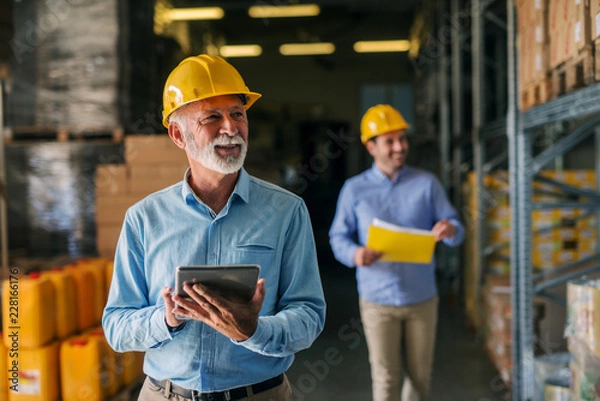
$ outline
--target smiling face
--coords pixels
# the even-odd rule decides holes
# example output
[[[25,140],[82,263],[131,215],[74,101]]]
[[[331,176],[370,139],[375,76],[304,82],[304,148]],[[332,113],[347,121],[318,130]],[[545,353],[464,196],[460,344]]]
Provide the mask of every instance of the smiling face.
[[[374,159],[374,161],[378,168],[391,178],[405,165],[409,147],[405,130],[397,130],[377,136],[367,142],[366,145],[368,151]]]
[[[179,123],[182,129],[187,152],[190,158],[198,162],[208,169],[224,174],[231,174],[237,172],[243,165],[247,153],[248,125],[246,113],[244,106],[239,96],[233,95],[224,95],[210,98],[192,103],[181,110],[183,121],[178,115],[175,120]]]

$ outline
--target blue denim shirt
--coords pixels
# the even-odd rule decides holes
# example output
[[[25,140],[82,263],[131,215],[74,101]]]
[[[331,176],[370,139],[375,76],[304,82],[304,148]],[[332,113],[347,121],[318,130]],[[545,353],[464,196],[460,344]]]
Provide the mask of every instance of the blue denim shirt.
[[[276,186],[250,176],[242,168],[234,191],[227,204],[218,215],[196,198],[186,180],[148,196],[130,208],[127,212],[116,250],[113,279],[102,322],[109,344],[117,351],[145,351],[144,373],[158,380],[169,379],[182,387],[207,392],[224,390],[263,381],[286,371],[292,363],[294,353],[310,346],[323,329],[325,316],[325,303],[318,267],[314,239],[308,212],[302,199]],[[239,264],[254,263],[261,265],[261,277],[265,278],[266,296],[260,314],[257,330],[251,338],[242,342],[235,342],[203,323],[190,319],[181,331],[169,333],[164,318],[164,302],[159,292],[166,286],[174,287],[175,270],[178,265],[198,265]]]
[[[400,226],[429,230],[440,220],[447,219],[457,228],[454,238],[442,240],[449,246],[458,246],[464,238],[464,226],[460,223],[458,214],[449,202],[441,184],[431,173],[409,166],[404,166],[392,182],[374,163],[372,168],[346,181],[339,195],[336,214],[329,232],[331,246],[336,259],[348,267],[354,267],[354,254],[359,247],[366,244],[368,228],[374,217]],[[417,264],[382,262],[377,262],[367,267],[358,267],[356,273],[359,294],[364,300],[379,304],[397,306],[416,304],[433,298],[437,293],[435,278],[435,257],[430,264]]]

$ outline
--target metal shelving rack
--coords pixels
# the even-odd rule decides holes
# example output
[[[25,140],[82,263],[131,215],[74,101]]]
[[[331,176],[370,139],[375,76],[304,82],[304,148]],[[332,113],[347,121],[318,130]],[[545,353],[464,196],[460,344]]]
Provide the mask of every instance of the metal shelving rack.
[[[518,109],[519,90],[517,69],[515,0],[474,0],[470,2],[470,31],[463,30],[459,20],[464,11],[462,0],[439,0],[440,22],[450,21],[450,58],[442,50],[435,73],[439,75],[440,149],[444,166],[451,165],[451,174],[446,171],[442,172],[443,181],[455,191],[453,200],[456,205],[463,204],[460,190],[464,177],[466,161],[465,142],[468,128],[463,116],[465,108],[463,90],[465,86],[463,49],[470,44],[472,117],[471,140],[473,155],[472,165],[476,178],[478,219],[473,229],[478,251],[477,294],[480,298],[484,262],[488,250],[484,249],[485,223],[484,176],[508,160],[511,222],[510,260],[511,266],[512,337],[512,399],[522,401],[532,400],[534,393],[534,352],[533,301],[535,296],[544,296],[552,301],[564,303],[564,300],[552,299],[546,290],[569,280],[600,269],[600,253],[553,269],[549,275],[545,273],[533,274],[531,249],[533,235],[531,213],[535,209],[554,208],[586,208],[590,210],[600,210],[600,192],[583,190],[555,182],[545,181],[570,194],[588,198],[589,202],[536,203],[532,201],[532,181],[544,179],[535,173],[557,157],[565,154],[590,135],[596,136],[596,158],[597,188],[600,188],[600,84],[584,88],[523,112]],[[506,76],[506,115],[494,121],[487,120],[485,106],[487,97],[485,70],[486,62],[484,45],[489,22],[506,29],[506,53],[503,60]],[[577,128],[534,157],[532,142],[534,134],[546,125],[578,119],[579,124]],[[497,138],[506,138],[506,149],[494,149],[494,154],[486,151],[486,144]],[[500,17],[489,10],[492,5],[506,7],[506,18]],[[451,93],[447,99],[448,87]]]
[[[462,193],[462,184],[465,179],[465,175],[472,167],[475,172],[480,189],[483,185],[484,175],[507,159],[505,150],[493,155],[486,163],[486,145],[489,140],[503,136],[506,132],[504,120],[487,122],[484,104],[486,97],[485,64],[496,63],[496,69],[506,70],[505,60],[487,60],[483,53],[485,24],[491,21],[495,25],[505,29],[505,23],[501,18],[486,10],[496,0],[477,0],[469,2],[462,0],[437,0],[437,22],[442,26],[437,33],[437,50],[436,67],[433,71],[437,78],[437,87],[441,168],[440,173],[441,180],[447,190],[452,192],[452,201],[457,207],[463,204]],[[446,251],[444,255],[449,260],[452,271],[460,277],[458,270],[462,263],[461,256],[456,252]],[[483,215],[479,212],[479,218],[474,230],[478,248],[483,249],[484,224]],[[476,88],[472,93],[472,120],[467,120],[464,115],[467,108],[464,103],[469,101],[464,89],[470,86]],[[468,67],[465,55],[471,52],[471,77],[465,77],[464,68]],[[480,190],[476,210],[483,210],[483,195]],[[471,17],[471,25],[470,29],[465,23],[465,12]],[[459,294],[464,291],[462,280],[458,280]],[[485,257],[483,251],[477,254],[482,262]],[[477,272],[480,281],[483,272]],[[471,8],[465,9],[467,3],[471,4]]]
[[[487,256],[485,249],[486,228],[485,221],[487,208],[484,183],[485,176],[506,161],[508,154],[505,148],[494,149],[494,152],[488,150],[488,144],[493,140],[504,137],[506,133],[506,122],[504,117],[492,121],[487,114],[486,105],[489,100],[495,100],[495,104],[504,107],[506,100],[504,92],[498,83],[493,99],[487,86],[489,81],[486,75],[486,66],[493,64],[496,71],[496,80],[503,77],[499,71],[506,71],[506,59],[497,55],[493,60],[486,59],[485,45],[486,35],[492,31],[487,28],[490,24],[501,28],[503,37],[506,24],[502,16],[496,15],[490,8],[497,2],[493,0],[471,0],[470,5],[470,27],[471,85],[472,117],[471,126],[472,168],[475,174],[476,203],[473,213],[477,216],[472,232],[476,248],[475,261],[477,268],[475,279],[477,283],[476,298],[481,300],[485,261]],[[464,135],[464,124],[461,117],[463,109],[459,91],[454,102],[454,116],[457,116],[453,132],[456,143],[454,166],[462,171],[463,160],[461,131]],[[459,73],[462,65],[460,47],[466,42],[464,37],[467,33],[462,31],[452,41],[453,69],[453,90],[462,91]],[[461,0],[452,0],[452,11],[454,19],[459,17]],[[456,193],[460,187],[463,177],[456,173],[454,183]],[[460,205],[458,197],[455,202]]]
[[[536,209],[571,207],[594,209],[600,208],[600,193],[593,191],[587,191],[556,183],[564,191],[591,199],[587,202],[537,203],[532,202],[532,183],[541,168],[556,157],[566,153],[587,137],[595,133],[597,138],[596,152],[598,152],[600,117],[600,84],[584,88],[523,112],[518,112],[518,85],[516,39],[516,14],[514,0],[507,0],[508,67],[508,108],[506,130],[509,144],[510,198],[511,220],[517,224],[511,224],[511,272],[513,324],[512,333],[513,337],[512,356],[513,363],[512,396],[514,400],[528,401],[534,397],[534,346],[533,323],[533,299],[535,295],[544,295],[544,290],[600,268],[597,254],[585,260],[552,269],[555,274],[565,272],[585,262],[597,261],[583,270],[564,274],[558,277],[533,285],[536,279],[544,278],[543,275],[533,275],[531,250],[532,246],[532,225],[531,212]],[[585,118],[583,124],[534,158],[532,151],[532,138],[535,130],[547,124],[571,120]],[[596,157],[596,166],[597,176],[600,171],[598,153]]]

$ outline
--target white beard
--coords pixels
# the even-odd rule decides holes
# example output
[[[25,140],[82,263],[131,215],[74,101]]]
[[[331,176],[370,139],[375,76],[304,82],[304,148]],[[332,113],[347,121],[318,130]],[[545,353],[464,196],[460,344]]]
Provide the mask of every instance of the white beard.
[[[184,135],[187,148],[191,157],[208,169],[223,174],[231,174],[236,172],[241,169],[244,163],[247,152],[247,144],[238,133],[233,138],[226,135],[219,136],[201,149],[195,141],[192,133],[185,130]],[[230,155],[223,157],[216,153],[215,145],[240,145],[240,153],[237,157]]]

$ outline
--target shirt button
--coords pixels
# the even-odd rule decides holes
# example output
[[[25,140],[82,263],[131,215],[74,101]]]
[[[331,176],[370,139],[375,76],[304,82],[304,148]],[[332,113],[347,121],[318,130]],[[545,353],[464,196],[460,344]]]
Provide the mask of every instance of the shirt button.
[[[211,256],[212,259],[215,259],[216,255],[215,253],[212,253]]]

